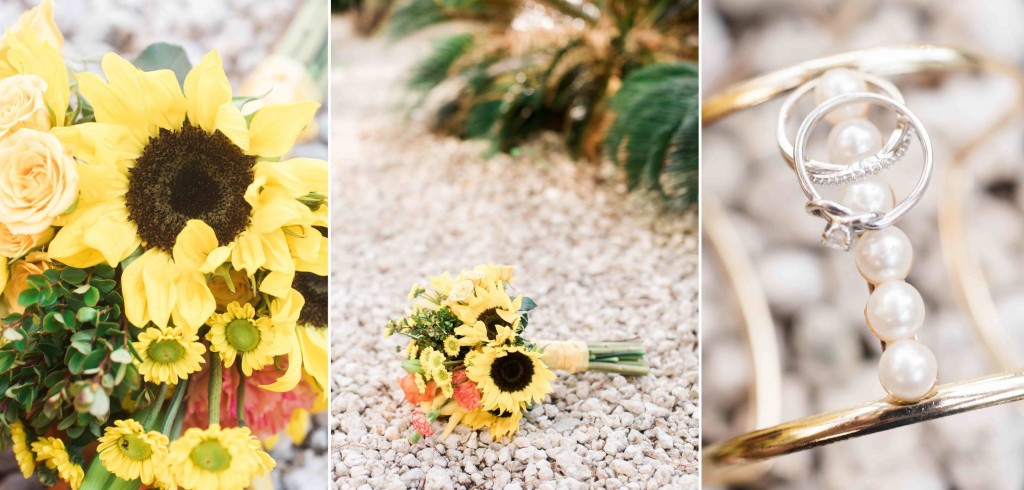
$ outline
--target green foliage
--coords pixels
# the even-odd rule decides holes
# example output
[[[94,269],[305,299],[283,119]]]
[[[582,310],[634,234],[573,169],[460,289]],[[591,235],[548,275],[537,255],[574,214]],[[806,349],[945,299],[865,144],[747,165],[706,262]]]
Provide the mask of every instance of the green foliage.
[[[625,168],[630,189],[643,188],[659,192],[674,208],[684,208],[698,201],[698,129],[699,125],[698,74],[696,66],[689,63],[655,64],[634,71],[625,79],[621,88],[611,102],[611,109],[616,118],[606,138],[606,147],[613,161]]]
[[[393,38],[401,38],[412,34],[430,26],[453,20],[480,20],[490,22],[510,22],[518,10],[519,1],[515,0],[399,0],[394,6],[389,20],[388,31]]]
[[[186,77],[192,66],[184,49],[180,46],[167,43],[159,42],[148,45],[133,61],[133,65],[145,71],[151,71],[164,69],[168,69],[174,72],[179,84],[183,85]]]
[[[414,89],[424,91],[429,91],[445,80],[457,59],[467,52],[474,42],[474,35],[469,33],[461,33],[440,39],[434,42],[432,55],[418,64],[409,80],[409,86]]]
[[[119,410],[120,400],[137,392],[140,387],[140,378],[132,360],[131,333],[127,324],[122,322],[123,301],[116,287],[115,270],[105,264],[86,270],[73,268],[51,269],[27,279],[28,288],[19,295],[19,304],[25,307],[24,313],[15,313],[1,320],[4,342],[0,349],[0,409],[5,436],[10,436],[5,429],[16,420],[26,421],[26,429],[39,433],[54,425],[72,441],[70,446],[79,448],[101,435],[101,428],[111,415]]]

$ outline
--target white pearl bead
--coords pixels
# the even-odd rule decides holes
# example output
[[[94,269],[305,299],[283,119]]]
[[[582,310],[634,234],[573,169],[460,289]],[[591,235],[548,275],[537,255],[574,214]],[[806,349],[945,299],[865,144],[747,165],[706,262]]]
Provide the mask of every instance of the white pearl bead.
[[[825,72],[818,80],[814,90],[814,102],[819,105],[836,96],[845,94],[869,92],[867,83],[859,72],[844,68],[837,68]],[[864,117],[870,108],[868,103],[860,103],[841,106],[830,112],[825,118],[829,123],[834,124],[846,119]]]
[[[922,326],[925,318],[925,306],[921,295],[914,287],[903,281],[890,281],[877,286],[869,298],[864,312],[869,326],[877,337],[887,342],[891,342],[913,337]]]
[[[871,212],[883,213],[892,209],[895,204],[894,193],[889,185],[877,179],[868,179],[849,184],[845,186],[840,197],[840,203],[856,212],[864,213]]]
[[[830,162],[836,164],[849,164],[874,155],[881,150],[883,142],[881,134],[875,125],[864,119],[847,119],[840,122],[832,128],[828,135],[827,146]]]
[[[901,340],[889,344],[881,356],[879,364],[879,379],[884,389],[892,396],[903,401],[916,401],[927,395],[936,384],[938,372],[937,360],[932,352],[925,345],[913,340]]]
[[[856,246],[855,259],[858,270],[867,281],[873,284],[880,284],[891,281],[904,279],[909,273],[913,262],[913,251],[909,239],[902,231],[894,227],[889,227],[881,230],[865,232],[858,241]]]

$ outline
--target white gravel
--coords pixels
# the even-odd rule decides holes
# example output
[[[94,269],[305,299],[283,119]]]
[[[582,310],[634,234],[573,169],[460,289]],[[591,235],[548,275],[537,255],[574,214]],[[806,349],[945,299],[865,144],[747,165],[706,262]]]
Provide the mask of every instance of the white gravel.
[[[616,173],[607,167],[570,163],[554,137],[525,146],[518,157],[482,158],[486,144],[435,137],[396,108],[402,92],[401,82],[411,63],[427,52],[429,33],[396,44],[354,37],[346,18],[334,21],[334,67],[332,147],[334,179],[332,346],[332,471],[334,488],[696,488],[698,464],[697,245],[695,214],[659,216],[641,199],[627,196]],[[541,304],[527,331],[537,337],[591,340],[642,339],[654,370],[647,377],[629,378],[598,373],[558,376],[552,394],[525,417],[521,430],[511,442],[493,443],[489,434],[461,427],[445,441],[435,437],[412,446],[407,440],[410,411],[395,380],[402,375],[396,340],[381,337],[387,320],[403,315],[410,285],[445,270],[456,270],[487,261],[516,264],[519,289]]]
[[[726,202],[765,286],[778,329],[784,369],[783,419],[787,420],[884,397],[877,378],[878,344],[864,323],[863,310],[868,294],[849,254],[828,251],[818,244],[823,222],[803,212],[804,199],[793,174],[778,155],[773,132],[780,100],[733,116],[704,131],[704,189]],[[719,55],[704,57],[705,95],[737,80],[819,56],[857,48],[907,42],[935,42],[962,45],[1017,62],[1024,60],[1024,6],[1013,0],[992,1],[981,8],[968,3],[901,0],[882,2],[792,2],[752,0],[707,0],[703,1],[704,47],[714,45]],[[744,488],[974,488],[1011,489],[1024,487],[1024,425],[1018,412],[1003,406],[873,435],[778,459],[770,474]],[[935,84],[901,84],[911,109],[921,118],[935,146],[936,172],[926,197],[899,225],[912,241],[917,259],[908,281],[922,291],[928,310],[920,340],[934,350],[940,364],[940,383],[996,372],[960,309],[938,246],[935,205],[942,196],[943,173],[954,151],[1002,114],[1015,92],[1003,81],[955,75]],[[972,249],[980,256],[1013,339],[1024,340],[1020,311],[1024,288],[1024,244],[1020,225],[1023,214],[1021,125],[1017,122],[970,163],[972,178],[968,225]],[[707,246],[704,261],[704,443],[712,443],[745,431],[749,358],[733,300],[715,256]],[[883,174],[892,182],[915,178],[894,169]],[[1010,190],[1008,199],[984,190],[990,186]],[[1013,346],[1024,353],[1024,342]]]

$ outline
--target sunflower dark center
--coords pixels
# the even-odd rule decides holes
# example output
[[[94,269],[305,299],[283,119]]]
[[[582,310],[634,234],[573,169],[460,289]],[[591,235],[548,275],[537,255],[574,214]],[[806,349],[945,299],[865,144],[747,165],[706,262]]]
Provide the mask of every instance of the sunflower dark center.
[[[210,133],[186,121],[179,131],[161,129],[158,135],[151,138],[129,172],[129,188],[126,196],[129,218],[137,227],[145,247],[171,251],[180,232],[190,219],[202,220],[213,229],[221,246],[228,244],[248,225],[251,207],[244,197],[247,189],[254,179],[255,158],[245,154],[221,132]]]
[[[292,287],[301,294],[305,300],[305,304],[301,310],[299,319],[300,323],[309,325],[319,328],[326,328],[328,324],[328,286],[327,277],[307,272],[297,272]]]
[[[535,372],[532,359],[527,355],[520,352],[510,352],[505,355],[494,360],[491,366],[490,375],[496,386],[503,392],[515,392],[523,390],[531,384]]]
[[[507,412],[503,410],[497,409],[493,409],[495,410],[490,410],[489,413],[498,418],[508,418],[512,416],[512,412]]]
[[[497,326],[502,326],[509,327],[512,325],[499,315],[498,308],[489,308],[478,315],[477,321],[483,322],[486,327],[488,339],[493,341],[497,336]]]

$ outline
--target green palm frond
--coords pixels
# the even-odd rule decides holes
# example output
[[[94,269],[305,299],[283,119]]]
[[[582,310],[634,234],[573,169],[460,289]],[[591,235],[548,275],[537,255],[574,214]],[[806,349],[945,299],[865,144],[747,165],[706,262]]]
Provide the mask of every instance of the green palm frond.
[[[433,25],[455,20],[474,20],[488,23],[509,24],[517,12],[520,4],[519,0],[399,0],[392,11],[388,33],[394,38],[402,38]]]
[[[429,91],[448,78],[452,68],[458,59],[467,53],[473,45],[475,36],[469,33],[459,33],[434,41],[434,51],[430,56],[418,64],[414,69],[408,83],[410,88],[420,91]]]
[[[698,143],[699,109],[697,68],[692,63],[655,64],[636,70],[626,77],[621,88],[609,104],[616,117],[606,139],[606,147],[613,161],[625,168],[630,189],[642,188],[659,192],[673,208],[685,208],[697,201]]]

